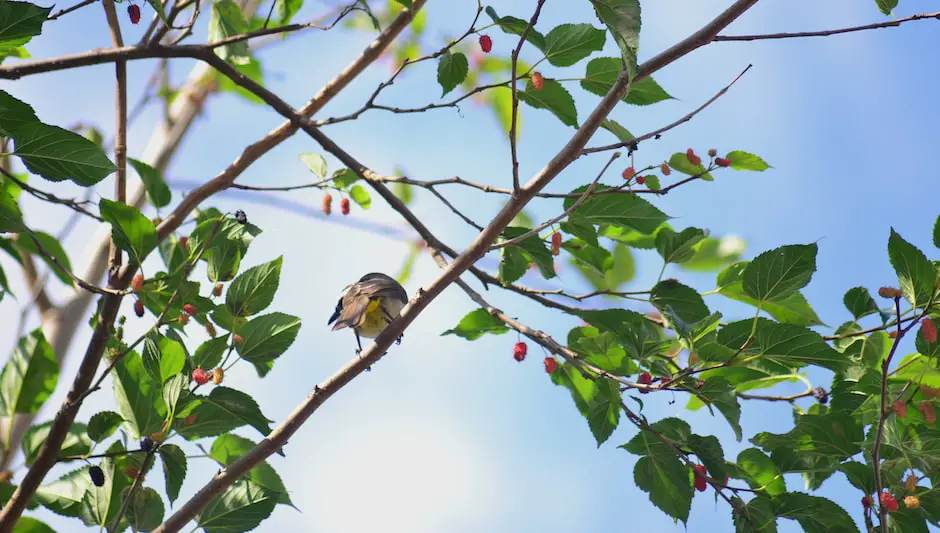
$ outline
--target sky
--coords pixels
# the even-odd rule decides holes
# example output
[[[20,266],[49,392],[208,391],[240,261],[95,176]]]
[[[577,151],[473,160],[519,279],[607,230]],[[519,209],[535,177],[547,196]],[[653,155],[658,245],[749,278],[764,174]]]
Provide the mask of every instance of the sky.
[[[530,343],[529,359],[520,364],[511,359],[516,335],[486,336],[474,342],[440,335],[476,306],[454,286],[434,301],[380,363],[332,397],[288,443],[286,458],[272,458],[298,509],[280,506],[258,531],[459,533],[474,531],[630,531],[640,522],[646,532],[730,530],[729,506],[709,492],[696,495],[687,527],[664,515],[633,482],[634,456],[617,448],[636,433],[626,422],[599,449],[566,390],[552,385],[542,368],[540,349]],[[925,54],[940,47],[936,21],[825,38],[711,44],[653,75],[675,99],[642,109],[620,103],[611,116],[637,134],[672,122],[707,100],[749,64],[754,66],[727,94],[690,121],[637,151],[638,161],[654,163],[691,146],[698,151],[743,149],[761,156],[774,167],[762,173],[720,172],[713,183],[694,182],[654,201],[678,226],[708,227],[715,236],[736,235],[748,242],[745,259],[784,244],[819,243],[818,271],[804,293],[824,322],[833,328],[850,318],[841,301],[847,288],[897,283],[885,250],[891,226],[931,256],[930,234],[936,216],[935,140],[940,134],[940,114],[933,105],[940,79]],[[224,210],[244,209],[262,230],[242,264],[247,267],[284,255],[281,286],[271,309],[299,316],[305,323],[295,343],[263,381],[248,366],[236,366],[225,381],[252,394],[270,419],[281,422],[312,389],[354,357],[355,338],[348,332],[331,333],[326,324],[342,288],[370,270],[396,274],[414,233],[378,198],[367,212],[354,207],[348,218],[320,216],[320,193],[306,190],[269,197],[235,191],[220,194],[209,203]],[[372,111],[359,120],[324,128],[337,143],[381,174],[401,168],[418,180],[456,176],[506,188],[511,182],[509,146],[490,112],[468,102],[462,107],[406,116]],[[169,168],[167,179],[178,184],[204,182],[225,168],[249,144],[283,121],[275,112],[226,93],[212,99]],[[366,33],[305,32],[260,52],[268,87],[298,108],[369,43]],[[64,125],[84,120],[113,131],[113,68],[107,65],[0,82],[0,88],[30,103],[43,121]],[[726,30],[729,35],[837,28],[886,20],[871,0],[763,0]],[[742,420],[746,438],[738,443],[724,419],[684,409],[685,399],[662,394],[644,397],[649,419],[680,416],[698,433],[717,435],[731,461],[759,431],[784,432],[793,425],[787,404],[744,402]],[[730,3],[711,0],[644,1],[640,59],[649,58],[700,27]],[[35,59],[111,45],[101,8],[93,6],[50,24],[28,47]],[[532,176],[574,133],[549,114],[522,107],[523,125],[519,145],[521,176]],[[258,161],[238,182],[266,186],[300,184],[312,180],[297,154],[320,151],[311,139],[297,134]],[[577,322],[493,288],[484,297],[523,322],[562,341]],[[425,45],[433,49],[468,26],[476,3],[430,1]],[[429,195],[418,191],[413,209],[450,246],[462,250],[476,234]],[[433,63],[408,71],[382,98],[392,105],[420,105],[440,98]],[[340,116],[359,107],[390,73],[389,63],[372,66],[317,116]],[[587,2],[547,1],[538,26],[543,33],[566,21],[596,23]],[[503,204],[495,197],[454,188],[443,190],[476,221],[488,221]],[[592,180],[608,156],[582,157],[548,187],[561,193]],[[90,331],[82,330],[61,374],[59,388],[40,418],[51,419],[71,380]],[[31,226],[55,233],[69,213],[28,200],[23,211]],[[836,474],[816,493],[834,499],[860,520],[860,495]],[[128,133],[129,156],[140,157],[159,114],[147,111]],[[662,266],[655,254],[637,254],[637,276],[627,289],[649,289]],[[82,262],[95,225],[82,221],[64,243],[74,263]],[[423,255],[406,285],[409,296],[438,277],[439,268]],[[208,460],[192,460],[182,494],[193,494],[216,470]],[[155,64],[150,60],[129,64],[130,95],[138,95]],[[707,296],[709,308],[743,319],[752,311],[719,296]],[[704,292],[714,288],[714,274],[693,275],[669,268],[666,272]],[[109,387],[89,398],[79,418],[114,406]],[[528,17],[534,2],[493,1],[499,14]],[[559,202],[539,201],[529,210],[536,221],[559,214]],[[931,1],[900,0],[897,16],[931,11]],[[127,336],[133,338],[150,324],[135,319],[126,300]],[[16,294],[26,294],[10,259],[0,257]],[[5,297],[0,312],[13,325],[19,315],[19,303]],[[35,511],[60,531],[75,531],[75,522]],[[308,0],[296,20],[309,20],[328,6]],[[491,31],[495,53],[507,54],[515,41]],[[587,114],[598,98],[577,92],[579,118]],[[14,327],[0,328],[0,353],[14,345]],[[558,283],[583,287],[575,272],[561,268]],[[181,81],[193,63],[182,60],[173,65],[174,80]],[[76,189],[37,181],[47,189],[68,197]],[[124,33],[132,43],[143,29],[124,23]],[[789,491],[805,490],[799,476],[787,476]],[[780,532],[800,531],[796,523],[780,520]],[[101,183],[100,195],[111,195],[111,179]],[[828,389],[829,375],[809,373]],[[68,292],[60,283],[52,291],[59,300]],[[564,74],[545,64],[546,78]],[[191,348],[206,337],[194,329]],[[604,131],[591,144],[612,142]],[[617,54],[609,41],[602,55]],[[238,431],[257,441],[258,432]],[[151,483],[163,493],[158,474]]]

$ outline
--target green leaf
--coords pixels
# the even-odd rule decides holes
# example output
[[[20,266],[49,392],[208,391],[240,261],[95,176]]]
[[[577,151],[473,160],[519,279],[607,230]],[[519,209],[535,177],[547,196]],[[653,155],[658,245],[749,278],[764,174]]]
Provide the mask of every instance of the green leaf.
[[[16,244],[18,248],[42,260],[52,271],[60,281],[70,287],[75,285],[68,273],[71,269],[71,262],[63,246],[57,238],[47,233],[39,231],[31,231],[17,239]],[[55,262],[48,258],[47,255],[55,258]],[[40,246],[45,253],[40,253]],[[63,266],[57,266],[56,262]]]
[[[59,366],[52,348],[45,338],[41,329],[37,329],[20,339],[11,357],[4,367],[0,376],[0,406],[4,415],[10,419],[18,413],[32,414],[37,412],[54,391],[59,373]]]
[[[163,4],[161,0],[147,0],[148,4],[150,4],[158,15],[163,23],[170,27],[171,23],[167,18]]]
[[[230,78],[219,73],[216,77],[220,92],[230,92],[238,95],[253,104],[260,105],[266,104],[261,97],[242,86],[237,84]],[[238,72],[260,85],[264,87],[264,73],[260,61],[251,56],[245,64],[232,65]]]
[[[411,204],[413,200],[413,186],[403,182],[393,182],[393,192],[406,206]]]
[[[841,464],[840,469],[846,476],[847,480],[856,488],[866,494],[871,494],[876,492],[873,469],[868,465],[854,461],[848,461]]]
[[[589,379],[583,376],[579,370],[566,362],[550,375],[554,384],[563,386],[569,390],[576,406],[581,414],[587,419],[590,429],[597,442],[598,447],[608,439],[619,423],[621,409],[619,389],[616,382],[607,378]]]
[[[446,95],[459,85],[466,79],[469,69],[469,64],[466,57],[463,53],[458,52],[454,53],[448,53],[442,56],[438,64],[437,79],[443,91],[441,97]]]
[[[773,511],[771,500],[759,496],[752,499],[737,512],[732,513],[732,517],[736,527],[736,533],[777,533],[776,518]]]
[[[936,248],[940,248],[940,215],[938,215],[937,219],[934,225],[933,232],[933,242]]]
[[[785,480],[779,469],[768,456],[756,448],[749,448],[740,452],[736,461],[737,465],[747,473],[746,480],[751,488],[756,490],[760,489],[764,493],[770,496],[776,496],[786,492],[786,485]]]
[[[593,53],[602,49],[606,39],[606,32],[595,28],[589,24],[562,24],[551,30],[545,37],[545,57],[552,65],[560,67],[571,66]]]
[[[87,489],[93,485],[88,473],[89,465],[79,469],[68,472],[57,480],[39,487],[36,492],[35,499],[43,506],[57,514],[70,517],[78,517],[82,500]]]
[[[304,153],[299,155],[300,160],[307,166],[307,168],[317,176],[321,178],[325,178],[328,171],[327,163],[324,157],[315,153]]]
[[[199,526],[207,533],[239,533],[251,530],[255,528],[272,513],[278,502],[278,495],[267,490],[247,480],[240,480],[216,498],[209,502],[196,519]]]
[[[250,268],[238,276],[229,287],[226,293],[226,306],[234,316],[246,317],[256,314],[269,306],[272,302],[278,287],[283,258],[280,256],[275,260]]]
[[[706,181],[713,181],[713,177],[710,173],[706,172],[706,168],[702,164],[694,165],[690,162],[686,153],[684,152],[677,152],[670,157],[668,163],[671,168],[677,171],[690,176],[697,176]]]
[[[239,333],[245,341],[235,347],[242,358],[254,364],[260,376],[266,375],[270,368],[266,363],[272,363],[289,348],[296,338],[301,326],[301,320],[294,316],[277,312],[254,317],[242,327]]]
[[[24,227],[22,215],[16,199],[12,196],[4,189],[0,189],[0,232],[5,233],[13,233],[20,232]]]
[[[763,171],[771,167],[760,157],[744,151],[736,150],[727,153],[725,158],[731,160],[731,169],[738,170]]]
[[[688,446],[696,456],[705,466],[709,476],[720,484],[725,480],[727,473],[725,467],[726,464],[723,451],[719,440],[713,436],[707,436],[691,435],[688,441]]]
[[[213,368],[219,365],[228,346],[228,335],[208,339],[200,345],[193,356],[193,366],[206,369]]]
[[[237,272],[242,258],[247,252],[249,246],[255,237],[261,233],[261,229],[250,223],[243,225],[231,218],[220,218],[220,216],[213,216],[201,221],[189,238],[189,247],[190,254],[194,254],[205,246],[205,251],[202,255],[202,259],[208,263],[208,273],[210,281],[214,282],[231,280]]]
[[[509,16],[500,17],[492,7],[487,7],[485,11],[502,31],[508,34],[521,36],[528,26],[528,21]],[[526,36],[526,41],[533,45],[539,50],[544,52],[546,47],[545,37],[534,28],[530,28]]]
[[[79,515],[86,525],[92,525],[105,526],[116,518],[122,503],[123,490],[130,486],[130,480],[117,469],[113,458],[107,457],[101,461],[100,466],[104,473],[104,482],[102,486],[98,487],[92,484],[87,489],[82,500]]]
[[[215,0],[212,5],[208,31],[208,42],[212,43],[247,32],[247,27],[240,9],[236,3],[231,0]],[[235,65],[246,65],[250,60],[247,39],[233,43],[213,48],[214,53],[224,60]]]
[[[861,318],[878,312],[879,308],[867,289],[863,287],[854,287],[846,292],[843,298],[843,303],[856,320]]]
[[[614,258],[608,250],[597,245],[591,245],[580,239],[576,238],[563,242],[562,247],[565,250],[581,265],[593,269],[598,275],[603,276],[614,267]]]
[[[103,198],[99,202],[99,208],[103,219],[111,224],[112,230],[111,234],[114,242],[119,248],[127,252],[135,264],[139,265],[148,254],[157,247],[157,238],[154,224],[134,207],[123,203],[111,201]]]
[[[371,204],[371,198],[366,189],[358,185],[354,185],[349,192],[350,196],[362,209],[366,210],[370,208]]]
[[[303,6],[303,0],[275,0],[275,12],[276,14],[274,27],[286,25],[290,23],[294,16]],[[402,4],[410,8],[410,0],[407,4]]]
[[[597,16],[609,29],[621,51],[622,57],[632,79],[636,72],[638,44],[641,22],[641,10],[639,0],[591,0]]]
[[[695,391],[695,396],[708,405],[712,405],[719,410],[726,419],[733,430],[738,441],[743,437],[740,422],[741,409],[731,383],[723,377],[715,376],[705,379],[703,387]]]
[[[690,227],[677,233],[670,228],[663,228],[656,232],[656,246],[657,250],[666,263],[681,263],[689,260],[696,254],[695,246],[700,242],[707,237],[707,232],[698,228]]]
[[[87,427],[87,436],[96,443],[100,443],[112,435],[124,421],[123,417],[118,413],[111,411],[102,411],[92,416]]]
[[[766,450],[786,449],[806,456],[828,456],[838,459],[849,458],[860,451],[859,443],[863,440],[862,428],[851,415],[840,412],[831,412],[824,415],[801,415],[796,425],[790,432],[782,434],[774,434],[767,432],[758,433],[750,441]]]
[[[687,324],[693,324],[707,317],[710,313],[702,298],[697,291],[672,279],[660,281],[652,290],[650,296],[650,302],[658,309],[664,312],[668,311],[676,316],[683,322]]]
[[[166,488],[167,497],[171,504],[176,501],[187,472],[187,461],[186,456],[182,449],[175,445],[170,443],[166,443],[159,446],[158,453],[162,462]]]
[[[574,128],[578,128],[577,113],[574,100],[568,91],[555,79],[544,78],[542,90],[536,90],[532,84],[531,79],[527,80],[526,89],[517,93],[519,100],[536,109],[544,109],[550,111],[564,124]]]
[[[635,139],[635,136],[619,123],[611,119],[606,119],[602,122],[601,127],[615,135],[620,142],[626,144]]]
[[[0,90],[0,132],[6,136],[12,136],[12,132],[19,127],[27,124],[40,122],[31,106],[15,98],[5,91]],[[0,20],[3,19],[4,13],[8,13],[12,6],[23,5],[37,8],[31,4],[8,1],[0,4]]]
[[[163,521],[165,510],[163,502],[156,490],[149,487],[142,487],[133,493],[132,502],[129,502],[126,513],[126,517],[131,526],[136,530],[141,531],[149,531],[159,526]]]
[[[649,321],[644,315],[624,309],[608,309],[581,311],[577,315],[585,321],[600,330],[612,333],[626,351],[628,356],[634,359],[644,360],[665,350],[668,345],[663,339],[661,329]]]
[[[753,329],[754,337],[740,355],[748,357],[759,356],[767,360],[775,361],[793,368],[800,368],[807,365],[814,365],[834,370],[839,370],[846,365],[846,358],[827,344],[819,334],[805,327],[778,323],[759,317],[755,328],[752,320],[746,320],[730,323],[719,331],[717,339],[719,343],[733,350],[741,348]]]
[[[781,518],[788,518],[798,521],[805,531],[810,532],[820,531],[833,532],[859,532],[856,524],[843,508],[828,499],[797,492],[791,492],[776,496],[773,501],[775,514]]]
[[[231,464],[254,448],[256,444],[248,439],[232,434],[218,436],[213,442],[209,456],[225,467]],[[252,483],[278,496],[278,503],[292,505],[287,490],[278,474],[266,461],[261,461],[249,471],[248,478]]]
[[[742,275],[749,262],[743,261],[728,266],[717,275],[718,293],[724,296],[760,308],[768,313],[775,319],[783,323],[804,326],[824,325],[823,323],[801,293],[795,292],[780,300],[769,302],[761,302],[746,295],[743,288]]]
[[[779,300],[783,299],[807,285],[816,269],[817,244],[793,245],[784,246],[762,253],[747,265],[742,274],[742,283],[745,294],[761,302]]]
[[[270,433],[269,419],[264,416],[256,402],[248,394],[223,386],[216,386],[208,396],[190,395],[191,401],[195,404],[194,408],[185,407],[178,412],[177,417],[195,415],[195,419],[189,426],[177,419],[176,429],[186,440],[192,440],[204,437],[216,436],[246,425],[250,425],[266,436]]]
[[[37,122],[33,122],[17,127],[13,133],[14,139],[14,154],[19,156],[30,171],[48,180],[56,182],[68,179],[83,187],[94,185],[116,170],[114,166],[99,146],[80,135],[62,128]]]
[[[581,223],[621,226],[634,229],[645,234],[653,234],[661,224],[670,218],[648,201],[634,194],[613,194],[609,193],[591,197],[583,202],[571,217],[571,221]],[[577,199],[567,197],[564,202],[564,209],[569,209]],[[577,188],[572,193],[577,194],[585,191],[587,186]],[[610,188],[606,186],[599,185],[594,188],[596,192]]]
[[[332,181],[335,186],[343,189],[347,188],[360,179],[359,175],[350,169],[348,168],[344,168],[338,170],[333,173]]]
[[[168,379],[164,384],[162,394],[165,406],[169,414],[169,418],[173,418],[176,411],[180,398],[189,393],[188,388],[190,379],[188,375],[184,374],[178,374]]]
[[[56,533],[55,530],[40,520],[27,516],[23,516],[17,520],[13,528],[13,533]],[[0,43],[0,48],[2,48],[2,43]]]
[[[35,460],[41,447],[48,438],[51,427],[53,421],[48,421],[31,427],[25,432],[21,443],[26,465],[31,466]],[[87,425],[79,423],[73,423],[59,451],[59,456],[82,455],[90,453],[93,444],[87,435]]]
[[[673,451],[655,448],[638,460],[634,469],[634,480],[637,487],[649,494],[650,501],[657,507],[672,517],[685,523],[687,522],[693,494],[693,488],[689,481],[689,470],[677,457]]]
[[[0,4],[0,58],[14,54],[17,49],[30,41],[32,37],[40,35],[43,24],[47,19],[52,8],[43,8],[27,2],[5,1]],[[3,130],[3,119],[0,118],[0,130]],[[0,107],[0,116],[4,114]]]
[[[136,352],[130,351],[114,369],[114,387],[118,410],[131,430],[134,438],[152,434],[161,430],[166,413],[162,398],[162,383],[153,380],[148,374],[141,357]]]
[[[162,386],[165,382],[182,371],[186,362],[186,354],[183,347],[180,343],[156,333],[151,333],[145,340],[142,356],[142,362],[145,369],[152,379]]]
[[[561,230],[564,232],[575,236],[592,246],[598,246],[599,242],[597,236],[597,229],[592,225],[587,223],[568,220],[560,223]]]
[[[162,175],[155,168],[144,162],[129,157],[127,161],[133,166],[144,185],[151,203],[156,207],[163,207],[169,204],[172,198],[170,190]]]
[[[885,15],[890,15],[892,11],[898,4],[898,0],[874,0],[879,10]]]
[[[937,271],[935,267],[919,249],[906,241],[892,228],[888,244],[888,252],[890,261],[898,276],[900,286],[905,298],[916,308],[924,308],[931,299],[934,292],[937,275]]]
[[[529,268],[530,260],[521,248],[512,246],[508,246],[501,249],[501,257],[497,272],[498,278],[503,284],[507,284],[512,283],[521,278]]]
[[[568,332],[568,346],[581,354],[587,363],[618,376],[631,376],[639,372],[639,367],[630,359],[626,357],[626,351],[619,344],[615,336],[609,332],[600,333],[597,328],[589,327],[577,327]]]
[[[543,240],[539,238],[537,234],[533,234],[517,243],[503,248],[504,252],[503,257],[507,254],[506,250],[514,248],[523,251],[526,261],[526,267],[528,267],[529,261],[534,261],[541,274],[545,279],[550,279],[556,276],[553,256]],[[530,231],[529,229],[517,227],[507,227],[502,234],[503,239],[510,240],[518,237]]]
[[[471,341],[476,339],[487,333],[494,334],[501,334],[505,333],[509,330],[508,326],[497,318],[491,315],[484,309],[480,308],[473,311],[464,316],[455,328],[446,331],[441,334],[442,336],[452,334]]]
[[[585,77],[580,82],[581,87],[590,93],[600,96],[605,96],[613,85],[622,69],[622,63],[619,58],[607,57],[599,57],[591,60],[586,67]],[[652,104],[673,98],[651,77],[647,77],[634,82],[622,99],[626,103],[643,106]]]

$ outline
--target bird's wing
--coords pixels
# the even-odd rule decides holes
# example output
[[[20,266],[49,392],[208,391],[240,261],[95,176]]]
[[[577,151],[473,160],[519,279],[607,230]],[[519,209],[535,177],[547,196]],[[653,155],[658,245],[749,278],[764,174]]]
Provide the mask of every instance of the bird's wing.
[[[369,295],[363,293],[359,285],[353,285],[341,299],[337,306],[337,311],[333,313],[335,317],[335,323],[332,329],[334,331],[348,327],[359,327],[365,319],[366,311],[370,302]]]

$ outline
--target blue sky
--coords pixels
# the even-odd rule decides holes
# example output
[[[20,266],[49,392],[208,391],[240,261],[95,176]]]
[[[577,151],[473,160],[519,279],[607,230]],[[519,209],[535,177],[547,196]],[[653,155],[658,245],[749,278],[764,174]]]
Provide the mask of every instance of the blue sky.
[[[518,365],[511,357],[515,334],[487,337],[472,343],[441,334],[475,306],[454,286],[437,299],[379,365],[334,396],[288,444],[286,458],[272,459],[302,513],[280,506],[260,531],[314,532],[624,531],[641,523],[645,532],[682,531],[633,485],[634,456],[616,448],[635,433],[626,423],[599,450],[566,391],[551,384],[541,367],[541,351],[530,343],[530,358]],[[940,79],[921,55],[940,46],[935,22],[914,22],[898,28],[817,39],[709,44],[654,76],[676,98],[645,109],[619,105],[612,116],[635,133],[649,131],[694,110],[750,63],[755,66],[730,92],[691,121],[637,151],[638,161],[654,163],[688,147],[748,150],[763,157],[774,167],[763,173],[721,172],[713,183],[693,183],[655,201],[678,227],[701,226],[718,235],[737,235],[748,241],[747,257],[784,244],[819,242],[818,272],[804,293],[824,322],[834,327],[849,318],[840,300],[852,286],[876,287],[895,282],[885,248],[890,226],[930,254],[930,232],[937,215],[934,143],[940,133],[940,116],[933,105]],[[276,198],[309,208],[313,214],[262,204],[236,192],[219,195],[209,205],[242,210],[263,230],[244,262],[247,267],[284,255],[281,289],[271,309],[300,316],[305,323],[295,344],[263,382],[248,367],[236,367],[226,381],[253,394],[269,418],[281,421],[319,383],[353,357],[354,339],[347,332],[331,333],[325,324],[341,288],[369,270],[396,273],[407,250],[408,227],[378,199],[369,211],[354,210],[348,219],[395,229],[391,238],[317,215],[320,193],[302,190]],[[340,145],[382,174],[401,167],[418,180],[456,176],[500,186],[511,184],[509,148],[490,111],[467,103],[458,114],[453,108],[411,116],[369,112],[361,120],[325,129]],[[213,98],[166,176],[179,182],[205,181],[224,169],[244,148],[283,121],[273,112],[228,94]],[[369,42],[366,34],[306,32],[261,52],[268,86],[298,108]],[[102,66],[0,82],[0,87],[34,106],[41,119],[63,125],[85,119],[110,132],[113,124],[113,68]],[[871,0],[764,0],[728,29],[729,34],[825,29],[885,20]],[[792,419],[788,405],[744,403],[745,440],[739,444],[723,419],[684,410],[685,398],[645,396],[648,417],[682,416],[698,433],[718,435],[730,460],[757,431],[787,431]],[[641,60],[661,51],[705,23],[729,3],[710,0],[644,2]],[[51,24],[28,48],[36,59],[111,45],[101,9],[93,6]],[[573,133],[549,114],[524,107],[519,166],[524,177],[536,172]],[[264,157],[238,181],[256,185],[301,184],[312,178],[296,155],[319,150],[311,140],[298,134]],[[575,322],[493,289],[485,297],[527,324],[563,340]],[[475,235],[431,196],[419,192],[413,209],[451,246],[461,250]],[[389,104],[422,104],[440,97],[433,63],[410,70],[384,97]],[[465,30],[476,3],[430,1],[428,47]],[[341,115],[358,107],[389,74],[388,63],[372,67],[318,116]],[[709,492],[695,495],[688,531],[730,530],[730,510]],[[548,1],[538,26],[544,32],[563,22],[596,22],[586,2],[568,2]],[[607,159],[600,154],[577,161],[548,188],[563,192],[589,181]],[[487,221],[502,204],[484,193],[445,189],[477,221]],[[818,493],[833,498],[860,519],[860,496],[837,474]],[[54,232],[68,212],[28,201],[24,212],[31,225]],[[136,123],[129,135],[129,155],[140,157],[158,115],[150,111]],[[634,289],[648,289],[662,266],[655,254],[639,254]],[[423,256],[406,287],[410,294],[434,280],[440,270]],[[80,263],[93,226],[83,222],[65,243],[74,263]],[[211,463],[192,461],[183,494],[192,494],[215,470]],[[52,401],[61,401],[89,332],[81,332]],[[132,96],[144,85],[155,63],[141,60],[128,66]],[[708,296],[709,307],[740,318],[750,311],[719,296]],[[494,1],[498,13],[526,17],[534,2]],[[714,289],[714,276],[680,273],[680,279],[702,291]],[[106,392],[93,395],[82,416],[113,406],[113,397]],[[533,217],[541,221],[560,212],[557,201],[533,204]],[[931,2],[901,0],[898,16],[931,10]],[[581,118],[598,99],[575,90]],[[26,294],[9,259],[0,258],[18,294]],[[507,54],[514,41],[492,32],[495,52]],[[0,312],[12,322],[19,314],[15,300],[0,302]],[[127,301],[128,336],[139,334],[148,324],[136,322]],[[297,19],[306,20],[326,7],[309,0]],[[60,531],[74,530],[75,523],[39,513]],[[181,60],[173,69],[180,81],[193,63]],[[66,185],[41,185],[65,197],[74,192]],[[574,271],[561,270],[561,283],[580,283]],[[125,36],[132,43],[143,29],[125,24]],[[12,327],[0,331],[2,346],[13,345]],[[787,478],[789,490],[804,490],[801,478]],[[780,531],[799,531],[795,523],[780,521]],[[828,387],[828,375],[809,375]],[[592,144],[611,141],[603,131]],[[204,336],[193,330],[193,348]],[[544,76],[562,75],[546,65]],[[111,195],[109,179],[100,194]],[[163,492],[158,475],[150,482]],[[604,54],[616,54],[609,41]]]

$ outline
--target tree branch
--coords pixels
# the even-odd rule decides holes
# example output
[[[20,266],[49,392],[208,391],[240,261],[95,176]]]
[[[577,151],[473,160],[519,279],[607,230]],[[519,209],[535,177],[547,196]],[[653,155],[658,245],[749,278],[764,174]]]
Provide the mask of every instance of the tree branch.
[[[712,39],[716,42],[747,41],[794,38],[811,37],[822,37],[847,33],[892,27],[899,27],[902,23],[919,20],[935,19],[940,20],[940,12],[917,14],[911,16],[890,21],[838,29],[815,31],[788,33],[783,33],[748,35],[719,35]]]
[[[520,187],[519,174],[519,165],[517,151],[517,142],[518,98],[518,81],[517,72],[518,58],[527,36],[537,22],[539,15],[546,0],[538,0],[535,10],[527,25],[521,34],[516,47],[511,54],[511,78],[510,82],[511,94],[511,120],[510,124],[509,137],[512,165],[513,190],[514,194],[518,192]]]
[[[363,352],[311,393],[286,420],[257,445],[214,477],[152,533],[176,532],[193,518],[206,505],[257,464],[284,446],[288,440],[325,401],[360,374],[380,360],[390,346],[428,305],[448,286],[485,254],[487,249],[524,206],[543,188],[574,160],[609,113],[631,85],[626,72],[621,72],[609,91],[562,150],[520,190],[518,195],[505,205],[488,226],[444,271],[432,284],[419,292],[405,307],[397,318]],[[702,30],[667,51],[673,60],[698,47],[701,39],[706,42],[754,4],[757,0],[739,0]],[[369,170],[357,162],[306,120],[301,121],[297,116],[290,123],[300,122],[302,128],[325,149],[362,177]],[[669,63],[658,55],[651,64],[656,70]],[[274,107],[265,94],[252,91]],[[233,81],[245,87],[244,80],[233,77]],[[651,73],[654,69],[648,69],[645,74]]]

